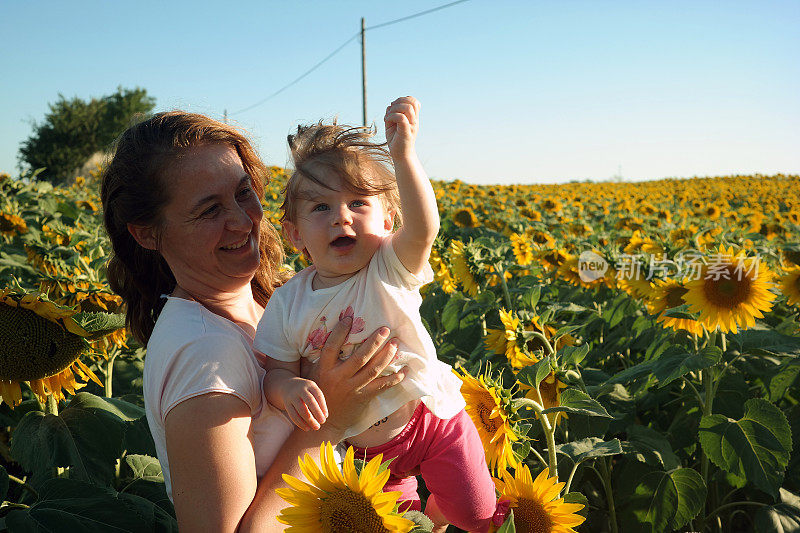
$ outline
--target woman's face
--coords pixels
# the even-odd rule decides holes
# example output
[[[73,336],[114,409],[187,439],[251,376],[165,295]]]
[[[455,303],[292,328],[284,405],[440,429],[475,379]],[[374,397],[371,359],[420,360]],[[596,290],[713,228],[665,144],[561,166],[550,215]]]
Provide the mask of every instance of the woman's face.
[[[231,292],[249,284],[259,265],[259,232],[263,211],[251,178],[246,172],[236,151],[232,146],[224,144],[208,144],[191,148],[166,174],[169,180],[168,188],[170,200],[163,212],[163,225],[159,249],[172,271],[179,286],[193,294],[212,295],[219,292]]]

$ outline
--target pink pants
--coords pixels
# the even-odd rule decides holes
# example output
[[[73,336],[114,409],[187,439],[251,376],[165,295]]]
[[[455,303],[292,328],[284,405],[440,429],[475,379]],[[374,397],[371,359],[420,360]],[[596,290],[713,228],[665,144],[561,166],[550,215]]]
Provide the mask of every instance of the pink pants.
[[[433,415],[421,401],[411,419],[399,435],[383,445],[366,448],[354,447],[355,457],[370,459],[379,454],[383,453],[383,461],[394,458],[389,467],[391,475],[383,491],[401,491],[401,510],[422,510],[417,488],[416,474],[421,474],[438,507],[451,524],[468,531],[486,531],[495,509],[496,500],[495,487],[488,470],[481,441],[473,422],[463,409],[451,419],[443,420]]]

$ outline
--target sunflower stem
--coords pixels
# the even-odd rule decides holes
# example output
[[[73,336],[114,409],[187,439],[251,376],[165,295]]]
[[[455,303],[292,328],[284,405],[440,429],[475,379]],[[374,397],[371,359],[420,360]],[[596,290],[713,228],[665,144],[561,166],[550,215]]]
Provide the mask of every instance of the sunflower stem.
[[[535,331],[530,331],[529,334],[536,338],[540,339],[544,344],[548,351],[548,355],[555,355],[555,351],[550,343],[546,337],[542,333]]]
[[[502,267],[501,263],[496,263],[495,268],[500,278],[500,281],[504,297],[504,300],[508,309],[511,310],[512,306],[510,294],[505,278],[505,271]]]
[[[535,401],[528,398],[520,399],[520,408],[528,407],[534,410],[545,434],[547,439],[548,461],[547,462],[551,477],[558,477],[557,465],[554,433],[555,435],[555,425],[551,425],[547,415],[543,414],[543,409],[542,405]]]
[[[113,366],[118,353],[117,350],[112,350],[110,354],[106,363],[105,375],[104,384],[104,391],[105,397],[110,398],[112,397]]]
[[[702,382],[705,388],[705,400],[703,406],[703,416],[709,416],[712,414],[713,402],[715,388],[714,367],[710,367],[702,370]],[[709,461],[708,456],[701,447],[700,449],[701,457],[701,475],[704,484],[708,489]],[[701,516],[699,520],[699,531],[703,532],[706,528],[708,519],[711,516],[706,514],[706,506],[704,505],[701,511]],[[716,331],[710,339],[711,345],[715,345],[716,337]],[[711,491],[708,491],[709,496]]]
[[[46,402],[44,407],[44,411],[46,414],[50,414],[58,416],[59,411],[58,406],[58,402],[53,394],[48,394]]]
[[[611,530],[612,533],[618,533],[618,528],[616,516],[615,504],[611,482],[610,470],[604,458],[600,457],[597,462],[599,466],[607,499]]]
[[[18,484],[23,488],[29,491],[34,497],[34,498],[38,500],[38,492],[31,486],[23,480],[9,473],[8,476],[9,480],[13,481]]]

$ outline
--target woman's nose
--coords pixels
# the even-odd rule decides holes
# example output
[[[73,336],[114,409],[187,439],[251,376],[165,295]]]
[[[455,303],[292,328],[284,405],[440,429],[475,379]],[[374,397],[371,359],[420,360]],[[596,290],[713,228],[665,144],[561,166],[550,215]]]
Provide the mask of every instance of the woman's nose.
[[[240,230],[244,231],[249,230],[252,225],[252,220],[245,209],[237,204],[233,209],[229,211],[229,215],[227,221],[227,227],[232,230]]]

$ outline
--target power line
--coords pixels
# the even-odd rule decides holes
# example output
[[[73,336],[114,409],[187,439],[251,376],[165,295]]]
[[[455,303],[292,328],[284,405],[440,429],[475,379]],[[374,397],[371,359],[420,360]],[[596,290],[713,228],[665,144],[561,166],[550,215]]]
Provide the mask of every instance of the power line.
[[[344,48],[348,44],[360,35],[360,33],[356,33],[336,49],[323,59],[294,80],[258,102],[247,107],[231,113],[231,115],[238,114],[249,110],[262,104],[281,93],[304,78],[323,64]]]
[[[276,96],[297,83],[310,74],[330,59],[340,51],[348,44],[360,36],[361,32],[357,32],[324,58],[294,80],[257,102],[242,109],[233,112],[228,115],[234,115],[239,114],[259,106]],[[401,22],[437,11],[468,1],[469,0],[457,0],[446,4],[430,9],[397,19],[365,28],[363,31],[367,31],[387,26]]]
[[[458,0],[453,2],[424,11],[411,15],[390,21],[365,28],[365,31],[367,31],[387,26],[434,12],[443,9],[468,1],[469,0]]]

